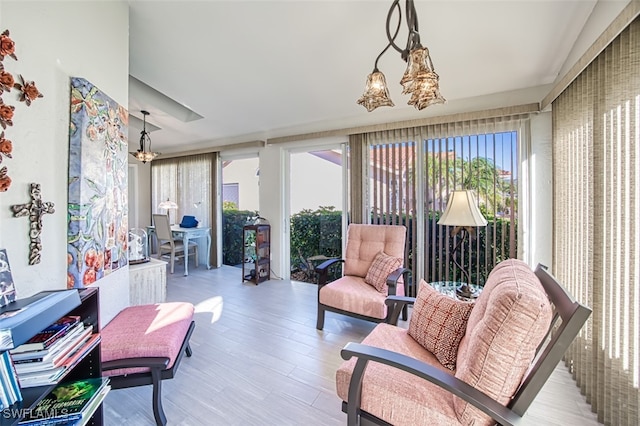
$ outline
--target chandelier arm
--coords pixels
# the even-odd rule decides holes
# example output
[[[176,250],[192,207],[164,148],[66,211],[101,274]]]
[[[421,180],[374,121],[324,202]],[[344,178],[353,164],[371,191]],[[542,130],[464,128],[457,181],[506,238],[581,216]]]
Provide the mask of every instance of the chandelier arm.
[[[406,49],[404,54],[408,54],[412,50],[419,48],[422,48],[420,41],[420,37],[418,25],[418,20],[414,2],[413,0],[407,0],[406,5],[406,20],[409,33],[407,40],[407,44]]]
[[[404,50],[399,47],[395,42],[399,32],[402,20],[402,12],[399,3],[400,0],[394,0],[391,6],[387,15],[386,24],[386,32],[389,43],[385,49],[381,54],[385,52],[390,46],[393,46],[395,50],[404,55]],[[397,9],[398,15],[398,20],[395,32],[393,36],[391,36],[390,28],[391,18],[393,14],[395,9]]]
[[[144,151],[144,147],[145,135],[146,132],[143,130],[142,132],[141,130],[140,145],[140,151]]]

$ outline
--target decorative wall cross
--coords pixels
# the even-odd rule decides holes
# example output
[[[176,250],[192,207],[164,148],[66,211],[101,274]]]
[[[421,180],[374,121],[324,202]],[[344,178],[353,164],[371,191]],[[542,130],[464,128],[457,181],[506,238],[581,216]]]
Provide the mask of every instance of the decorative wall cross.
[[[40,237],[42,229],[42,218],[44,214],[50,214],[54,213],[54,203],[50,202],[42,202],[40,184],[34,183],[30,183],[31,188],[30,193],[31,200],[29,203],[14,205],[10,206],[14,217],[19,217],[28,216],[30,222],[29,239],[30,237],[29,264],[34,265],[40,262],[40,253],[42,246]]]

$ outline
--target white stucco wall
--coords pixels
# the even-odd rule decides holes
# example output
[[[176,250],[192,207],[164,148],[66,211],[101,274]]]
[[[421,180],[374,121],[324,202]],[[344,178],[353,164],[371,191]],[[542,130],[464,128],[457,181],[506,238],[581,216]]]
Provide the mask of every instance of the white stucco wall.
[[[42,290],[66,288],[67,266],[67,186],[68,166],[70,77],[75,76],[87,79],[123,106],[128,106],[128,9],[126,1],[92,2],[0,0],[0,29],[9,29],[11,37],[15,42],[18,62],[6,57],[3,63],[8,71],[34,81],[44,97],[33,102],[30,107],[17,100],[15,91],[3,95],[4,102],[15,106],[14,125],[5,130],[5,136],[13,141],[13,159],[3,159],[1,166],[7,166],[13,183],[8,191],[0,194],[0,247],[7,249],[18,297],[26,297]],[[28,266],[29,222],[27,218],[13,218],[9,206],[29,201],[29,183],[41,183],[43,200],[55,203],[55,213],[44,217],[43,222],[41,263]],[[101,319],[103,326],[121,309],[129,304],[128,271],[126,266],[97,282],[101,289]]]

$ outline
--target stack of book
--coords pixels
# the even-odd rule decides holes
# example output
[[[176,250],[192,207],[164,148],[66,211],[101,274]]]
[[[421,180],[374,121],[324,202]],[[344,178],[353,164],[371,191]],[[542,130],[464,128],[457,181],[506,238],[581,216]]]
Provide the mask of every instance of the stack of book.
[[[0,411],[8,408],[15,403],[22,400],[22,393],[17,379],[15,370],[11,359],[9,353],[5,351],[0,354]]]
[[[89,422],[92,415],[110,390],[109,379],[105,377],[98,377],[57,384],[34,408],[28,410],[27,414],[19,424],[25,426],[39,426],[64,424],[68,425],[81,426]]]
[[[54,323],[34,336],[25,343],[10,351],[20,383],[23,388],[46,385],[55,384],[89,351],[97,344],[100,338],[98,334],[92,335],[92,326],[85,326],[78,316],[64,316]]]

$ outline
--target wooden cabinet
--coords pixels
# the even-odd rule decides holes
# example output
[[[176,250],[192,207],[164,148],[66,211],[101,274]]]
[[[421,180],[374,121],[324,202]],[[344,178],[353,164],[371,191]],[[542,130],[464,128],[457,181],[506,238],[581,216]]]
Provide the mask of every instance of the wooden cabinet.
[[[242,281],[249,281],[258,284],[270,278],[270,225],[262,224],[264,225],[248,225],[243,227],[243,253],[242,276]]]
[[[98,287],[94,287],[77,290],[80,301],[79,306],[76,298],[75,308],[65,304],[58,304],[51,307],[40,315],[32,317],[28,321],[31,332],[27,339],[52,323],[50,317],[55,313],[55,320],[66,315],[78,315],[86,326],[92,326],[92,334],[98,334],[100,330],[99,323],[99,291]],[[36,405],[38,401],[48,394],[55,386],[55,384],[42,386],[21,388],[23,400],[16,403],[2,412],[3,414],[0,418],[0,426],[9,425],[17,425],[21,419],[21,417]],[[89,378],[97,378],[102,376],[101,363],[101,351],[98,337],[94,346],[87,346],[90,348],[77,362],[70,364],[69,369],[58,382],[79,380]],[[86,425],[103,425],[103,420],[102,404],[100,404],[92,415]],[[16,346],[27,340],[22,338],[14,342]],[[53,293],[53,291],[41,292],[36,296],[48,293]],[[31,306],[26,306],[23,312],[28,312]]]
[[[149,262],[129,266],[129,281],[130,305],[136,305],[161,303],[166,301],[166,268],[167,262],[150,257]]]

